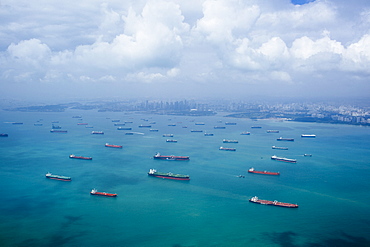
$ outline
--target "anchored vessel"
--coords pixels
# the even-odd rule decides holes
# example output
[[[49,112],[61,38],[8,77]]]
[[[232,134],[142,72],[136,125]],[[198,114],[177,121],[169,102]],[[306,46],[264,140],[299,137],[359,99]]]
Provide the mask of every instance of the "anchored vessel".
[[[232,151],[236,151],[236,148],[230,148],[220,147],[219,150]]]
[[[281,138],[277,138],[277,141],[294,141],[294,138],[287,138],[279,137]]]
[[[265,132],[270,133],[279,133],[279,130],[268,130]]]
[[[95,189],[92,189],[90,193],[92,195],[104,196],[109,197],[115,197],[118,195],[116,194],[104,192],[99,192]]]
[[[259,174],[272,175],[280,175],[280,173],[278,172],[260,171],[253,170],[255,169],[253,167],[249,169],[248,172],[251,173]]]
[[[177,143],[177,140],[171,139],[166,139],[166,142],[170,142]]]
[[[67,130],[59,130],[53,129],[49,131],[52,133],[67,133]]]
[[[223,139],[223,143],[238,143],[238,140],[231,140]]]
[[[0,137],[8,137],[8,134],[4,133],[0,133]]]
[[[77,156],[73,154],[72,154],[68,157],[72,158],[77,159],[92,160],[92,157]]]
[[[53,175],[53,174],[49,172],[45,175],[46,177],[47,178],[56,180],[67,181],[71,181],[71,177],[69,177],[58,175]]]
[[[313,134],[302,134],[301,137],[306,138],[314,138],[317,136]]]
[[[121,148],[123,147],[120,145],[115,145],[107,143],[106,142],[105,147]]]
[[[104,134],[104,132],[102,131],[92,131],[91,134]]]
[[[190,180],[190,176],[188,175],[176,174],[170,173],[172,172],[164,173],[158,172],[154,169],[150,169],[148,173],[149,176],[152,176],[166,179],[181,180]]]
[[[260,199],[256,196],[255,196],[248,200],[253,203],[269,205],[283,207],[294,208],[298,208],[298,205],[296,204],[287,203],[279,202],[275,200],[275,201],[262,200]]]
[[[286,162],[295,163],[297,162],[296,159],[290,159],[282,157],[278,157],[274,155],[270,158],[273,160],[282,161]]]
[[[154,159],[169,160],[189,160],[189,156],[183,156],[167,155],[161,155],[160,153],[156,153],[153,157]]]
[[[250,132],[249,132],[245,131],[247,132],[242,132],[241,135],[250,135]]]
[[[287,150],[288,150],[288,147],[282,147],[272,146],[272,149]]]

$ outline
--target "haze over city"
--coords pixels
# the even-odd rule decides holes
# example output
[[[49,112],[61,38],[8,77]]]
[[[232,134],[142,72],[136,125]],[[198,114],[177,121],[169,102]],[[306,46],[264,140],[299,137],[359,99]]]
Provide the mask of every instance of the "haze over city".
[[[280,97],[304,98],[311,97],[315,98],[368,97],[370,90],[370,2],[366,0],[347,1],[321,0],[311,1],[209,0],[169,1],[153,0],[125,1],[115,0],[47,1],[3,0],[0,4],[1,19],[0,23],[0,89],[3,99],[39,101],[109,98],[113,99],[139,97],[148,98],[227,98],[238,99]]]

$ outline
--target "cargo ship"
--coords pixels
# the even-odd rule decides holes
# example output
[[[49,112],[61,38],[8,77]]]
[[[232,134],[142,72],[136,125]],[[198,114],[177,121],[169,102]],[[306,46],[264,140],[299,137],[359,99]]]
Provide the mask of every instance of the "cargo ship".
[[[256,196],[255,196],[248,200],[251,201],[249,202],[260,204],[276,206],[282,207],[293,208],[298,208],[298,205],[296,204],[287,203],[279,202],[275,200],[275,201],[262,200],[260,199]]]
[[[140,125],[137,127],[142,128],[150,128],[153,126],[149,125]]]
[[[232,122],[225,122],[225,125],[236,125],[238,123]]]
[[[238,143],[238,140],[231,140],[223,139],[223,143]]]
[[[105,147],[119,148],[123,148],[122,147],[121,145],[115,145],[107,143],[106,142]]]
[[[92,189],[90,193],[92,195],[104,196],[109,197],[116,197],[117,195],[118,194],[103,192],[99,192],[95,189]]]
[[[214,136],[214,134],[212,133],[204,133],[204,136]]]
[[[304,138],[314,138],[317,136],[313,134],[302,134],[301,137]]]
[[[69,157],[69,158],[78,159],[88,160],[92,160],[92,157],[77,156],[73,154],[72,153]]]
[[[295,163],[297,162],[296,159],[290,159],[282,157],[278,157],[274,155],[270,158],[273,160],[282,161],[286,162]]]
[[[47,178],[56,180],[67,181],[71,181],[71,177],[69,177],[58,175],[53,175],[53,174],[49,172],[45,175],[46,177]]]
[[[255,129],[259,129],[263,127],[259,126],[251,126],[251,128]]]
[[[241,135],[250,135],[250,132],[242,132]]]
[[[125,123],[115,123],[114,126],[125,126]]]
[[[52,133],[67,133],[67,130],[57,130],[53,129],[49,131]]]
[[[0,137],[8,137],[8,134],[4,133],[0,133]]]
[[[130,127],[118,127],[117,130],[132,130],[132,128]]]
[[[164,173],[158,172],[154,169],[150,169],[148,173],[149,176],[151,176],[165,179],[182,180],[190,180],[190,176],[188,175],[176,174],[170,173],[172,172]]]
[[[272,149],[287,150],[288,150],[288,147],[282,147],[272,146]]]
[[[88,125],[88,123],[77,123],[77,125]]]
[[[170,142],[177,143],[177,140],[171,139],[167,139],[166,142]]]
[[[190,159],[189,156],[182,156],[166,155],[162,155],[159,153],[158,153],[152,157],[155,159],[168,160],[182,160],[180,161],[184,160],[188,160]]]
[[[279,130],[268,130],[265,132],[270,133],[279,133]]]
[[[214,129],[226,129],[226,127],[222,126],[214,126]]]
[[[104,134],[104,132],[102,131],[92,131],[91,134]]]
[[[280,173],[278,172],[260,171],[256,171],[253,167],[249,169],[248,172],[249,173],[261,174],[270,175],[280,175]]]
[[[163,134],[163,137],[173,137],[175,135],[171,134]]]
[[[203,130],[191,130],[191,132],[203,132]]]
[[[230,151],[236,151],[236,148],[230,148],[220,147],[219,150]]]
[[[281,137],[277,138],[277,141],[294,141],[294,138],[286,138]]]
[[[156,129],[151,129],[148,131],[153,132],[158,132],[160,130]]]

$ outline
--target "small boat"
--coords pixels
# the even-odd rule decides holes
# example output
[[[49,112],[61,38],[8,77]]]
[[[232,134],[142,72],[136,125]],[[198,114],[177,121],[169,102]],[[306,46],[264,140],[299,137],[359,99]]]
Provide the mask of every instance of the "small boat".
[[[120,122],[120,120],[110,120],[113,122]]]
[[[34,123],[34,126],[43,126],[43,124],[41,123]]]
[[[16,125],[23,125],[23,122],[14,122],[11,124]]]
[[[272,149],[287,150],[288,150],[288,147],[282,147],[272,146]]]
[[[158,172],[154,169],[150,169],[148,173],[149,176],[151,176],[165,179],[180,180],[190,180],[190,176],[188,175],[176,174],[170,173],[172,172],[164,173]]]
[[[195,125],[205,125],[205,123],[203,122],[196,122]]]
[[[302,156],[308,157],[312,157],[312,154],[305,154]]]
[[[104,134],[104,132],[102,131],[92,131],[91,134]]]
[[[107,143],[106,142],[105,147],[119,148],[123,148],[122,147],[121,145],[115,145]]]
[[[294,138],[286,138],[281,137],[277,138],[277,141],[294,141]]]
[[[95,189],[92,189],[90,193],[91,195],[95,195],[109,197],[115,197],[118,195],[116,194],[104,192],[99,192]]]
[[[77,156],[73,154],[72,153],[69,157],[69,158],[78,159],[88,160],[92,160],[92,157]]]
[[[273,160],[288,162],[292,163],[296,163],[297,161],[294,159],[290,159],[282,157],[278,157],[274,155],[270,158]]]
[[[219,150],[230,151],[236,151],[236,148],[232,148],[220,147]]]
[[[249,173],[261,174],[268,175],[280,175],[280,173],[278,172],[260,171],[256,171],[253,167],[249,169],[248,172]]]
[[[260,199],[256,196],[253,196],[249,201],[253,203],[268,205],[283,207],[294,208],[298,208],[298,205],[296,204],[287,203],[279,202],[275,200],[275,201],[262,200]]]
[[[67,181],[71,181],[71,177],[69,177],[58,175],[53,175],[53,174],[49,172],[45,175],[46,177],[47,178],[56,180]]]

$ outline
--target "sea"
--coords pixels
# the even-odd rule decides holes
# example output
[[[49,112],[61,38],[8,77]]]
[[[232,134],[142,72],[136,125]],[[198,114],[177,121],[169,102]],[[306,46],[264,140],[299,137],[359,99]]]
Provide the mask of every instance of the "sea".
[[[0,137],[0,246],[124,246],[141,247],[276,246],[300,247],[349,246],[370,246],[370,128],[362,126],[284,121],[276,119],[258,120],[225,117],[223,113],[212,116],[184,116],[145,114],[138,112],[99,112],[95,110],[77,110],[69,109],[64,112],[26,112],[0,111],[0,133],[7,133],[9,137]],[[190,175],[190,181],[179,181],[150,177],[146,174],[152,168],[158,171]],[[287,208],[250,203],[249,199],[255,195],[261,199],[298,204],[299,208]],[[153,156],[158,152],[164,155],[190,156],[190,161],[153,160]],[[280,176],[259,175],[246,172],[251,166],[258,170],[280,172]],[[70,182],[46,179],[46,172],[73,178]],[[119,194],[114,198],[89,195],[95,187],[98,191]],[[296,159],[297,164],[271,160],[272,155]],[[50,133],[53,124],[69,132],[65,133]],[[69,159],[70,154],[94,158],[90,160]],[[166,142],[165,134],[173,134],[176,142]],[[276,141],[279,137],[294,138],[294,142]],[[106,143],[122,145],[122,149],[105,147]],[[236,152],[219,150],[220,146],[236,148]],[[315,134],[317,138],[302,138],[300,134]],[[288,147],[288,150],[272,150],[272,146]],[[237,140],[239,143],[223,143],[223,139]],[[133,130],[118,130],[117,127],[131,127]],[[267,133],[267,130],[278,130],[280,133]],[[91,131],[104,131],[100,136]],[[247,130],[251,135],[240,135]],[[219,130],[215,126],[226,127]],[[210,132],[214,136],[204,136]]]

